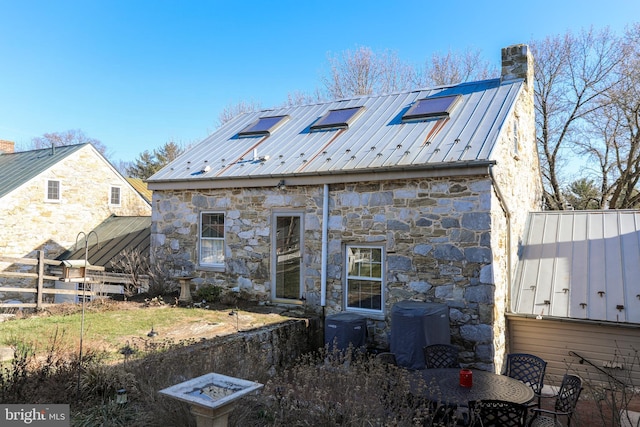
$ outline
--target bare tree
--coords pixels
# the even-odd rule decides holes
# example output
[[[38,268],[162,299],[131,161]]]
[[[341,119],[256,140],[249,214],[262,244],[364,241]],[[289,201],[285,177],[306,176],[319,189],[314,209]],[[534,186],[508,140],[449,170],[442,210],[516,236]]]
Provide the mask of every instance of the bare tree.
[[[328,60],[331,70],[328,76],[320,77],[329,99],[339,99],[353,96],[386,93],[410,88],[414,79],[414,69],[400,60],[395,52],[389,51],[378,53],[367,47],[360,47],[354,51],[347,50],[338,55],[328,56]]]
[[[131,161],[117,160],[116,161],[112,161],[112,164],[121,175],[125,176],[129,175],[128,174],[127,170],[133,166],[133,162]]]
[[[140,251],[139,249],[123,249],[109,262],[113,270],[120,273],[126,274],[129,280],[123,286],[125,300],[136,294],[148,284],[148,273],[150,269],[149,255]]]
[[[621,60],[613,73],[616,84],[606,91],[604,98],[601,102],[603,108],[589,116],[589,132],[597,138],[585,138],[579,145],[583,152],[596,162],[600,183],[600,189],[602,196],[602,207],[626,209],[640,207],[640,194],[637,187],[640,177],[640,24],[636,24],[627,31],[620,44],[622,48]]]
[[[563,176],[562,171],[575,151],[571,151],[584,136],[587,117],[603,109],[605,104],[606,93],[616,85],[615,71],[622,59],[619,40],[607,29],[597,32],[591,29],[576,35],[569,33],[562,36],[549,37],[541,41],[530,43],[536,60],[535,77],[535,97],[536,121],[538,145],[545,188],[544,195],[546,206],[551,209],[565,209],[566,202],[562,189]]]
[[[107,148],[102,142],[94,138],[89,137],[80,129],[58,132],[46,133],[39,137],[32,138],[31,143],[26,149],[26,150],[49,148],[53,146],[63,146],[79,144],[90,143],[104,156],[107,157]]]
[[[296,91],[288,94],[286,100],[279,107],[288,107],[362,95],[372,95],[410,89],[419,86],[436,85],[456,83],[473,79],[484,79],[498,74],[488,61],[482,59],[480,52],[468,49],[460,54],[450,51],[445,55],[434,54],[422,73],[418,74],[414,67],[400,60],[395,52],[387,50],[375,53],[370,47],[360,47],[353,51],[348,50],[336,55],[328,55],[330,72],[320,78],[323,88],[310,93]],[[260,103],[255,101],[241,101],[228,105],[219,115],[216,126],[220,126],[240,114],[257,111],[262,108]]]
[[[462,52],[457,52],[449,50],[446,54],[434,53],[429,61],[425,63],[424,69],[415,75],[415,85],[419,87],[436,86],[455,84],[469,81],[482,80],[498,76],[498,71],[490,62],[483,58],[480,50],[475,50],[468,48]]]
[[[234,104],[229,104],[219,113],[216,125],[216,127],[219,127],[226,123],[240,114],[244,113],[257,111],[262,109],[260,102],[256,101],[241,101]]]
[[[300,105],[317,103],[326,101],[326,99],[321,93],[319,89],[316,89],[312,94],[308,93],[297,91],[292,92],[287,94],[287,98],[285,102],[280,106],[284,107],[291,107]]]

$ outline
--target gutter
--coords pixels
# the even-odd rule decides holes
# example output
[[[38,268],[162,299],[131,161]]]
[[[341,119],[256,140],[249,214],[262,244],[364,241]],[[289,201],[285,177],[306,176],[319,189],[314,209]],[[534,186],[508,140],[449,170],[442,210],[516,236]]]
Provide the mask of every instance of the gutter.
[[[456,176],[463,176],[483,174],[487,173],[486,168],[493,166],[497,162],[489,160],[476,160],[472,161],[444,162],[432,164],[425,164],[401,166],[391,166],[333,171],[324,171],[270,174],[192,178],[149,179],[145,181],[150,190],[199,189],[242,187],[266,187],[275,186],[274,180],[287,179],[287,185],[317,185],[321,179],[327,183],[334,183],[357,182],[367,179],[377,181],[389,179],[405,179],[416,177],[434,176],[432,177],[446,176],[450,177],[453,170]],[[425,175],[425,171],[433,175]]]
[[[320,305],[325,308],[326,305],[327,274],[328,256],[328,233],[329,211],[329,185],[324,183],[323,196],[323,204],[322,217],[323,215],[321,250],[321,286]]]

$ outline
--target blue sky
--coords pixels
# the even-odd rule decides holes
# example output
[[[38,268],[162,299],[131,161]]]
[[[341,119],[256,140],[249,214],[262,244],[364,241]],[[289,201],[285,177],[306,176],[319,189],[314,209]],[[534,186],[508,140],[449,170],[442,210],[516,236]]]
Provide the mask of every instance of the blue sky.
[[[266,108],[283,102],[288,94],[296,91],[311,92],[320,85],[320,76],[327,70],[327,56],[365,45],[377,51],[390,49],[406,62],[419,66],[435,52],[462,51],[468,48],[478,49],[498,67],[501,47],[589,27],[602,28],[608,26],[620,34],[627,25],[640,20],[640,0],[580,1],[568,0],[527,2],[479,0],[438,2],[425,0],[385,1],[239,1],[89,0],[68,1],[0,0],[0,138],[14,141],[20,146],[45,133],[79,129],[107,146],[111,160],[133,161],[143,150],[152,150],[171,140],[186,144],[200,141],[215,129],[219,113],[227,106],[242,101],[258,101]]]

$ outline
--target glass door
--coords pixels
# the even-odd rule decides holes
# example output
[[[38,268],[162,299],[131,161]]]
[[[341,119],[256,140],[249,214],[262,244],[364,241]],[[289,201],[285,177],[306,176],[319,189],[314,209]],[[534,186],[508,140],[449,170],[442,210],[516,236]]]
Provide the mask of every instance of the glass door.
[[[274,281],[273,299],[279,299],[298,300],[301,298],[302,270],[302,214],[291,214],[283,215],[275,214],[274,251],[273,260],[274,270]]]

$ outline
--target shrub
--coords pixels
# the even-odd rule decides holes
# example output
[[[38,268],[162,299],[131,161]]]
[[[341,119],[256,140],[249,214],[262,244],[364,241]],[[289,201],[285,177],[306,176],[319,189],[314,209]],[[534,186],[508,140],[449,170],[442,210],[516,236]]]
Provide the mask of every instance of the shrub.
[[[198,302],[205,301],[210,303],[219,302],[222,292],[222,288],[218,286],[212,285],[205,285],[198,288],[194,296],[194,300]]]
[[[398,367],[382,364],[365,354],[359,353],[331,351],[325,350],[304,356],[292,367],[285,370],[268,381],[264,389],[258,396],[251,399],[252,403],[244,406],[246,410],[234,412],[234,421],[236,425],[250,426],[269,425],[311,425],[344,426],[430,425],[430,413],[427,403],[411,399],[411,387],[408,372]],[[248,405],[253,411],[246,411]]]
[[[117,255],[111,263],[111,267],[116,271],[127,275],[130,283],[124,284],[124,295],[128,298],[143,290],[151,297],[166,295],[172,292],[176,289],[176,284],[170,280],[170,271],[162,264],[152,263],[148,254],[141,253],[139,250],[134,250],[124,249]]]

